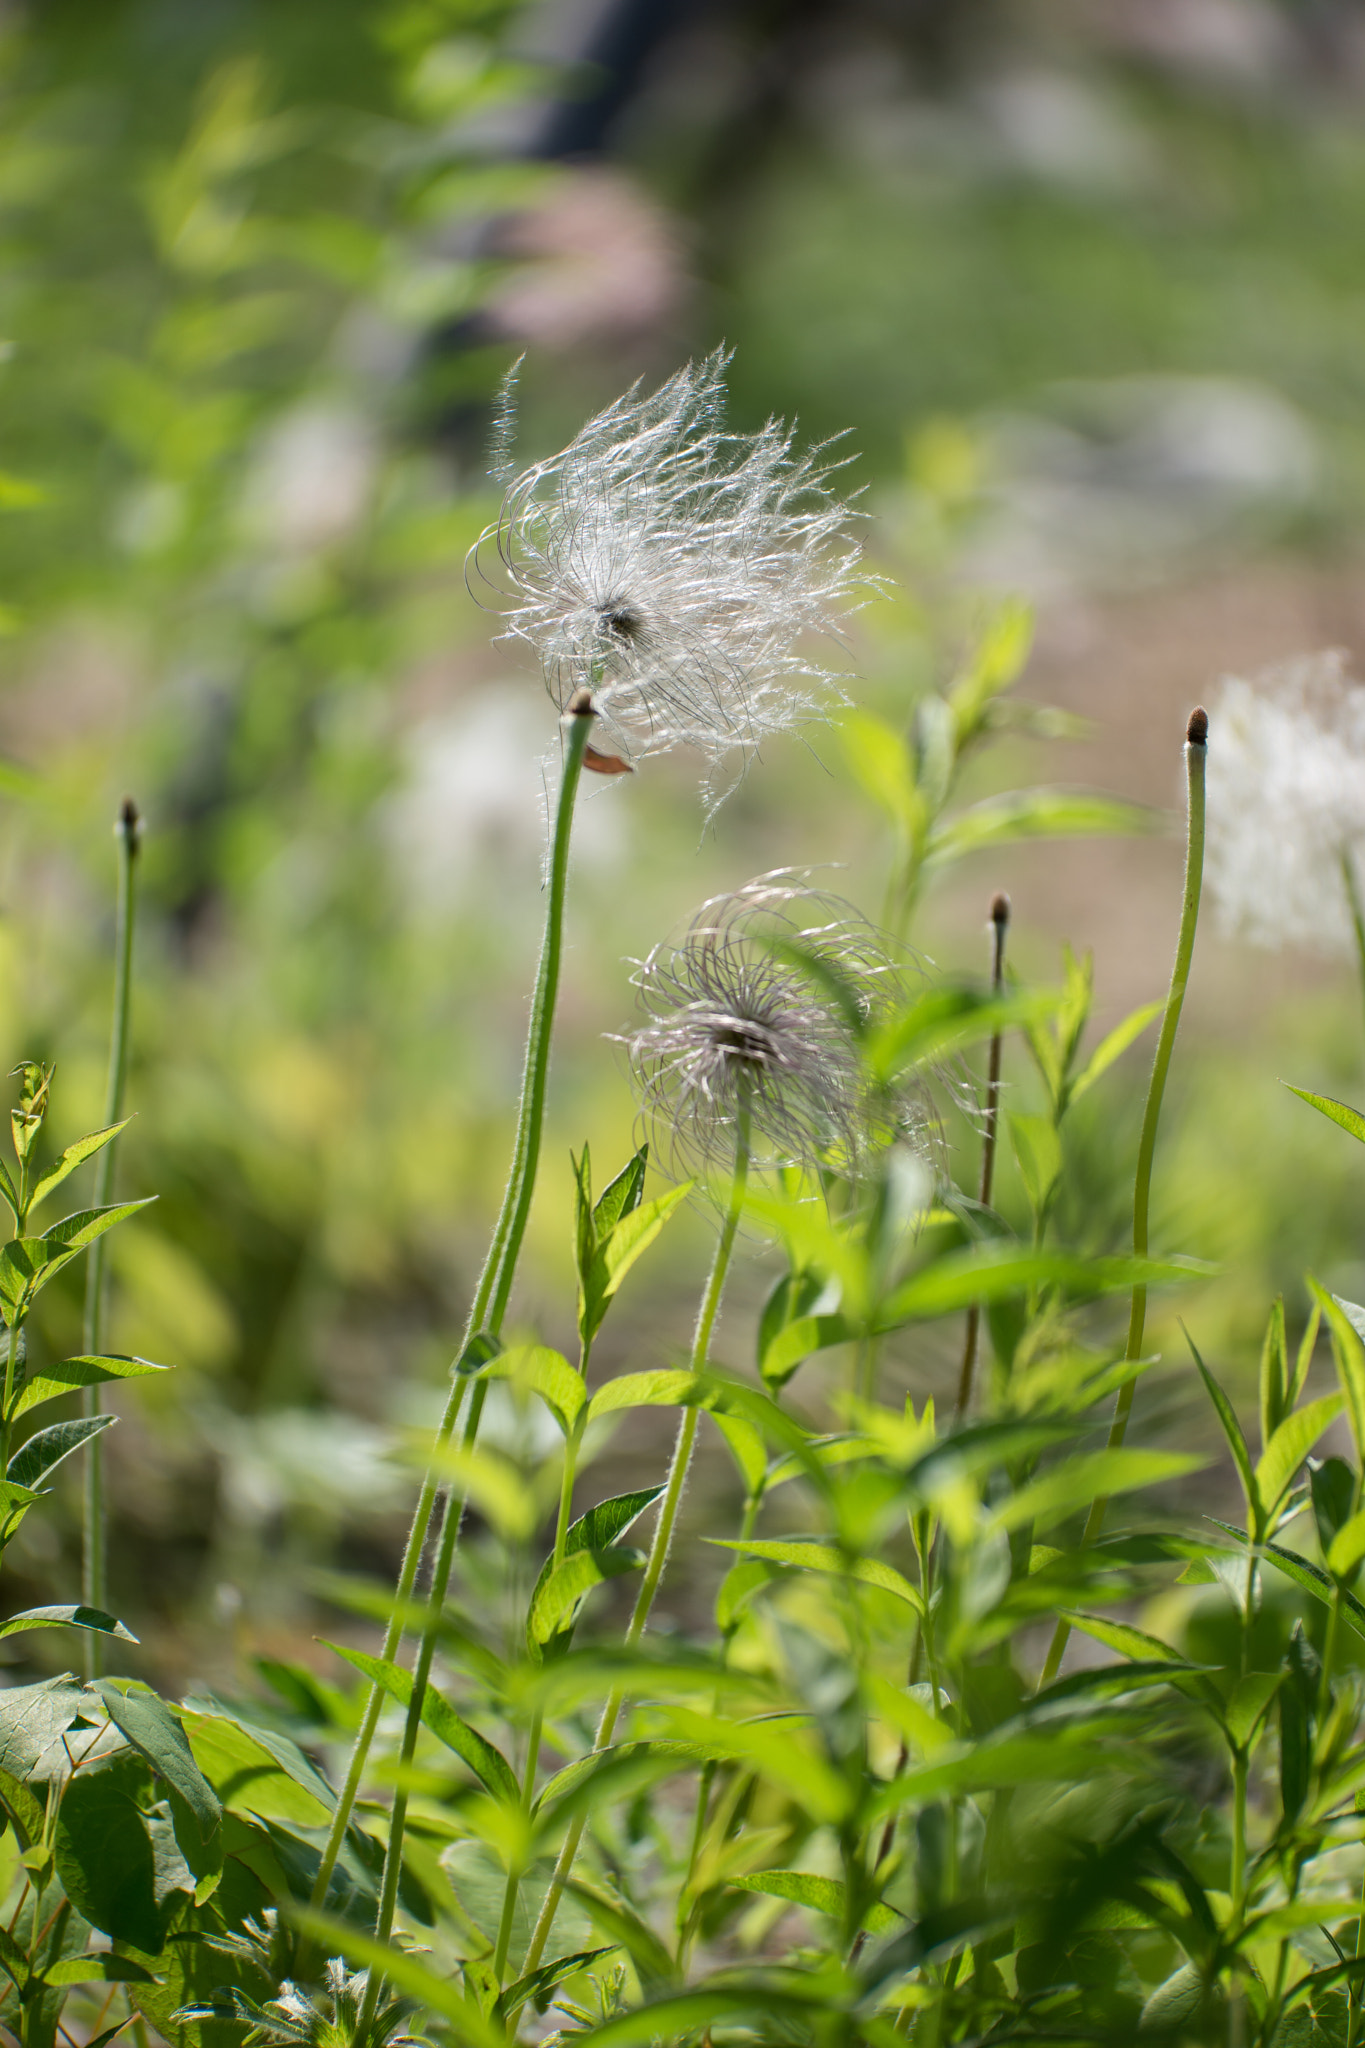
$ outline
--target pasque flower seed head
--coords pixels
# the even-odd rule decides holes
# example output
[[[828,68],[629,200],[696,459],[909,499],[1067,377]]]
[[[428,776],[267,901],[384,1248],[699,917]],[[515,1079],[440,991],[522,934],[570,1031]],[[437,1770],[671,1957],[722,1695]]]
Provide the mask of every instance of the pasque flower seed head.
[[[1346,678],[1344,654],[1332,649],[1277,666],[1252,681],[1228,678],[1213,712],[1214,743],[1209,750],[1207,880],[1224,928],[1262,945],[1302,944],[1344,954],[1352,948],[1352,925],[1341,863],[1365,858],[1365,689]]]
[[[662,1149],[688,1171],[730,1166],[740,1114],[747,1112],[754,1164],[855,1169],[874,1129],[888,1121],[870,1102],[860,1057],[859,1030],[890,1008],[903,986],[904,970],[878,934],[849,906],[810,887],[791,871],[776,871],[702,905],[678,939],[656,946],[634,976],[647,1021],[620,1040],[627,1046],[643,1107]]]
[[[680,744],[695,747],[713,767],[735,751],[746,760],[768,735],[799,725],[831,691],[836,678],[812,659],[810,637],[831,632],[859,583],[859,548],[848,536],[849,507],[834,493],[824,449],[795,454],[791,432],[773,420],[755,435],[736,435],[723,428],[725,352],[683,368],[651,395],[634,388],[589,422],[561,453],[525,471],[508,486],[500,518],[474,549],[473,567],[492,583],[491,549],[500,566],[508,633],[537,650],[551,695],[562,708],[577,688],[590,685],[602,725],[602,749],[629,763]]]

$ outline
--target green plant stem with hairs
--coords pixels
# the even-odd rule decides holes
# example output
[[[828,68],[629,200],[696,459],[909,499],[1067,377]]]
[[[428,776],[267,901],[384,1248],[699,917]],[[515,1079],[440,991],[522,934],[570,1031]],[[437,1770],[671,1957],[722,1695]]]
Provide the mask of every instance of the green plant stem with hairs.
[[[1196,709],[1189,721],[1185,751],[1187,778],[1187,839],[1182,908],[1174,963],[1149,1084],[1139,1142],[1134,1194],[1133,1252],[1136,1258],[1147,1257],[1151,1177],[1162,1102],[1191,967],[1201,895],[1205,837],[1205,779],[1208,720],[1202,709]],[[1141,1355],[1146,1309],[1147,1287],[1140,1283],[1133,1288],[1125,1359],[1134,1363]],[[1135,1379],[1129,1379],[1119,1392],[1108,1439],[1110,1449],[1123,1445],[1134,1399]],[[1040,1690],[1056,1678],[1072,1627],[1063,1616],[1057,1623],[1040,1682]],[[1089,1546],[1100,1534],[1109,1502],[1101,1496],[1092,1503],[1083,1532],[1082,1547]]]
[[[644,1633],[667,1560],[698,1427],[699,1410],[694,1405],[683,1412],[643,1579],[626,1637],[627,1646],[634,1648]],[[747,1107],[741,1107],[736,1120],[736,1160],[725,1214],[698,1316],[689,1363],[693,1373],[704,1370],[738,1228],[748,1179],[750,1151],[750,1116]],[[539,1966],[586,1826],[586,1817],[576,1817],[563,1843],[522,1967],[527,1976]],[[610,1745],[626,1697],[625,1688],[617,1686],[609,1695],[594,1740],[594,1753]]]
[[[990,1039],[979,1195],[981,1209],[988,1210],[991,1202],[998,1131],[1003,1035],[998,1026]],[[955,1410],[956,1421],[965,1417],[970,1407],[980,1330],[980,1305],[974,1301],[967,1313],[963,1353]],[[1002,891],[993,898],[990,911],[992,938],[991,971],[991,994],[998,1001],[1004,986],[1005,951],[1010,912],[1010,900]]]
[[[104,1120],[105,1128],[121,1118],[127,1076],[140,817],[131,798],[123,802],[116,825],[118,857],[114,1002]],[[86,1446],[83,1509],[82,1603],[101,1612],[108,1606],[106,1512],[101,1438],[97,1433]],[[86,1357],[100,1354],[103,1335],[105,1237],[94,1241],[87,1256],[82,1342]],[[99,1154],[93,1200],[95,1208],[111,1202],[117,1138]],[[84,1668],[87,1681],[102,1675],[104,1639],[96,1630],[85,1630],[84,1635]],[[82,1414],[89,1418],[102,1413],[101,1387],[93,1385],[82,1393]]]
[[[1362,899],[1360,882],[1353,856],[1349,848],[1343,846],[1340,857],[1342,876],[1356,946],[1358,971],[1361,979],[1362,997],[1365,998],[1365,903]]]
[[[513,1159],[499,1217],[468,1316],[460,1354],[462,1360],[476,1336],[498,1336],[510,1291],[530,1209],[539,1157],[561,957],[573,811],[594,716],[586,690],[572,700],[565,721],[566,744],[554,829],[544,938],[534,991]],[[386,1694],[382,1687],[373,1685],[356,1736],[311,1895],[312,1906],[323,1906],[354,1806]],[[401,1646],[417,1574],[441,1483],[438,1456],[424,1478],[408,1537],[381,1656],[392,1662]],[[444,1450],[456,1428],[468,1380],[457,1370],[434,1440],[435,1454]],[[483,1403],[477,1381],[465,1435],[471,1446]],[[439,1600],[424,1622],[422,1644],[434,1643],[439,1617]],[[448,1501],[444,1525],[454,1543],[460,1518]],[[425,1681],[412,1692],[415,1718],[419,1724]]]

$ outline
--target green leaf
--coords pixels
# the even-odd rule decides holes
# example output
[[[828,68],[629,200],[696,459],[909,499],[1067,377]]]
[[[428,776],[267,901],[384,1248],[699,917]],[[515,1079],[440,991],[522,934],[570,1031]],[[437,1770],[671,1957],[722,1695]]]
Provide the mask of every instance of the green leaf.
[[[673,1985],[676,1977],[674,1960],[653,1929],[624,1901],[580,1880],[571,1879],[565,1888],[581,1901],[598,1929],[610,1937],[613,1944],[624,1948],[631,1957],[646,1993]]]
[[[714,1613],[716,1628],[725,1635],[735,1626],[752,1596],[772,1580],[774,1573],[763,1560],[751,1559],[734,1564],[726,1574],[717,1592]]]
[[[1365,1641],[1365,1606],[1347,1589],[1338,1587],[1336,1582],[1328,1572],[1287,1547],[1270,1541],[1259,1546],[1257,1554],[1278,1571],[1322,1603],[1330,1606],[1334,1598],[1339,1596],[1341,1618]]]
[[[75,1357],[43,1369],[20,1388],[13,1405],[12,1416],[16,1418],[44,1402],[99,1383],[163,1372],[171,1369],[138,1357],[105,1355]]]
[[[0,1481],[0,1525],[4,1525],[7,1536],[11,1534],[28,1509],[45,1498],[42,1492],[16,1485],[11,1481]]]
[[[500,1751],[458,1714],[435,1688],[428,1684],[423,1697],[422,1724],[464,1762],[478,1780],[497,1799],[516,1806],[521,1798],[516,1778]],[[326,1646],[407,1707],[412,1697],[412,1673],[392,1662],[330,1642]]]
[[[0,1769],[20,1779],[28,1779],[90,1703],[80,1687],[67,1676],[28,1686],[0,1690]]]
[[[1350,1305],[1329,1294],[1310,1276],[1307,1284],[1328,1322],[1338,1378],[1344,1393],[1358,1458],[1365,1461],[1365,1347],[1349,1313]]]
[[[92,1926],[115,1940],[124,1941],[146,1954],[156,1955],[162,1947],[162,1921],[155,1893],[155,1860],[152,1842],[135,1796],[143,1780],[141,1764],[121,1758],[74,1774],[67,1783],[57,1815],[53,1843],[56,1867],[72,1905]]]
[[[104,1702],[109,1717],[130,1744],[141,1753],[153,1769],[176,1791],[194,1816],[204,1840],[216,1830],[222,1819],[222,1805],[194,1758],[190,1743],[178,1718],[152,1689],[139,1686],[125,1690],[119,1681],[107,1678],[96,1680],[94,1687]]]
[[[857,1327],[840,1314],[804,1315],[789,1323],[767,1344],[760,1361],[760,1372],[766,1386],[776,1390],[784,1386],[807,1357],[820,1350],[855,1340],[858,1335]]]
[[[314,1828],[329,1821],[335,1796],[296,1745],[274,1731],[246,1726],[224,1712],[185,1711],[182,1723],[195,1760],[226,1809],[274,1821]]]
[[[1060,1139],[1050,1117],[1012,1112],[1008,1119],[1010,1139],[1026,1194],[1035,1216],[1041,1216],[1046,1209],[1061,1173],[1063,1164]]]
[[[1208,1276],[1214,1269],[1200,1262],[1184,1259],[1161,1261],[1124,1257],[1082,1259],[1064,1253],[1027,1251],[1014,1242],[1006,1240],[943,1255],[896,1287],[880,1308],[876,1328],[887,1333],[912,1321],[930,1319],[1038,1286],[1058,1285],[1080,1297],[1095,1297],[1111,1292],[1126,1291],[1138,1284],[1154,1286]]]
[[[26,1162],[49,1107],[49,1093],[53,1070],[33,1061],[23,1061],[12,1072],[21,1078],[20,1101],[11,1114],[12,1139],[17,1157]]]
[[[630,1547],[614,1546],[598,1550],[579,1550],[543,1572],[534,1590],[527,1617],[527,1640],[533,1656],[539,1654],[553,1639],[569,1633],[589,1592],[606,1580],[642,1567],[645,1561],[645,1553]]]
[[[136,1201],[109,1205],[72,1213],[43,1232],[40,1241],[64,1253],[73,1253],[87,1247],[110,1229],[153,1203],[158,1197],[150,1196]]]
[[[67,1986],[91,1982],[128,1983],[150,1983],[155,1981],[152,1973],[130,1957],[103,1952],[98,1954],[68,1958],[53,1965],[43,1972],[42,1981],[47,1986]]]
[[[715,1547],[728,1548],[769,1563],[849,1577],[897,1596],[919,1612],[923,1612],[923,1600],[918,1590],[895,1569],[879,1559],[852,1557],[832,1545],[801,1539],[784,1540],[764,1539],[707,1539]]]
[[[643,1197],[649,1148],[647,1143],[640,1147],[627,1164],[612,1180],[592,1208],[592,1220],[599,1242],[627,1215],[638,1209]],[[584,1158],[586,1162],[588,1147],[584,1146]]]
[[[545,1403],[566,1435],[577,1421],[586,1401],[586,1393],[581,1376],[560,1352],[540,1345],[512,1346],[494,1358],[485,1370],[484,1377],[505,1379],[539,1396]]]
[[[1278,1297],[1271,1311],[1262,1348],[1259,1382],[1261,1439],[1263,1452],[1292,1405],[1288,1397],[1288,1366],[1283,1297]]]
[[[417,1465],[439,1472],[453,1482],[465,1500],[472,1502],[506,1540],[517,1541],[530,1536],[538,1518],[537,1504],[517,1464],[500,1452],[452,1442],[432,1446],[423,1435],[406,1449],[405,1454]]]
[[[1292,1084],[1282,1083],[1297,1097],[1316,1109],[1332,1122],[1360,1141],[1365,1143],[1365,1117],[1358,1111],[1339,1101],[1298,1088]]]
[[[623,1216],[602,1242],[590,1269],[588,1280],[583,1289],[580,1310],[580,1331],[585,1343],[591,1342],[600,1328],[609,1307],[628,1272],[659,1235],[665,1223],[696,1184],[689,1180]]]
[[[1290,1414],[1275,1431],[1255,1469],[1256,1488],[1266,1517],[1270,1517],[1318,1438],[1342,1410],[1345,1396],[1339,1393],[1321,1397]]]
[[[1209,1461],[1195,1455],[1124,1448],[1103,1449],[1048,1468],[1039,1477],[1008,1496],[994,1512],[995,1527],[1010,1529],[1024,1527],[1032,1522],[1042,1527],[1090,1505],[1093,1501],[1155,1484],[1199,1469]]]
[[[1158,1661],[1194,1672],[1200,1668],[1183,1658],[1166,1642],[1127,1623],[1077,1610],[1062,1610],[1067,1621],[1074,1627],[1121,1655],[1138,1662]]]
[[[930,836],[925,865],[942,865],[981,849],[1036,838],[1152,834],[1161,824],[1159,813],[1103,795],[1037,787],[987,799],[939,825]]]
[[[1261,1526],[1264,1518],[1247,1444],[1235,1411],[1225,1392],[1205,1365],[1189,1333],[1185,1331],[1185,1337],[1228,1443],[1241,1480],[1246,1500],[1257,1519],[1257,1527]]]
[[[34,1629],[71,1625],[131,1643],[138,1642],[121,1621],[106,1612],[87,1606],[78,1604],[44,1606],[21,1612],[0,1625],[0,1638]]]
[[[884,721],[863,709],[852,709],[839,721],[839,733],[848,767],[867,796],[879,806],[904,835],[913,837],[925,819],[924,803],[918,793],[912,756],[905,736]]]
[[[1365,1554],[1365,1508],[1348,1519],[1332,1539],[1326,1555],[1327,1568],[1338,1578],[1346,1580]]]
[[[27,1986],[30,1974],[28,1958],[8,1930],[0,1927],[0,1965],[21,1993]]]
[[[703,1715],[678,1706],[666,1710],[667,1722],[681,1740],[702,1745],[716,1755],[747,1765],[783,1790],[818,1824],[836,1824],[847,1817],[855,1801],[854,1787],[807,1741],[788,1731],[789,1725],[768,1720],[738,1721]]]
[[[46,1809],[44,1803],[18,1778],[8,1771],[0,1770],[0,1802],[14,1827],[22,1849],[27,1849],[39,1842],[43,1835],[46,1822]]]
[[[398,1991],[447,2021],[456,2040],[472,2048],[507,2048],[507,2029],[482,2013],[476,2003],[460,1991],[452,1980],[426,1967],[411,1953],[381,1942],[352,1923],[303,1905],[289,1908],[290,1918],[315,1940],[325,1955],[339,1954],[360,1968],[377,1970]]]
[[[748,1876],[726,1879],[731,1887],[763,1895],[785,1899],[831,1917],[842,1923],[846,1908],[846,1887],[841,1881],[794,1871],[769,1871]],[[872,1902],[862,1917],[862,1925],[875,1934],[890,1932],[904,1924],[902,1916],[879,1902]]]
[[[129,1117],[77,1140],[65,1149],[56,1163],[38,1182],[30,1199],[30,1209],[34,1208],[58,1187],[74,1170],[116,1138],[133,1118]]]
[[[8,1482],[27,1488],[33,1488],[81,1445],[117,1422],[118,1417],[110,1413],[91,1417],[83,1417],[48,1427],[32,1435],[10,1460],[6,1470]]]
[[[1122,1055],[1163,1011],[1165,1005],[1162,999],[1140,1006],[1105,1036],[1070,1089],[1069,1097],[1071,1104],[1080,1099]]]
[[[753,1498],[762,1492],[767,1470],[767,1459],[763,1436],[754,1425],[741,1417],[713,1408],[710,1412],[711,1418],[728,1447],[749,1498]]]
[[[567,1980],[612,1951],[618,1944],[578,1952],[560,1957],[550,1964],[542,1966],[509,1986],[498,1999],[493,2009],[496,2017],[509,2022],[525,2004],[532,2003],[542,2010],[552,1992]]]
[[[641,1405],[692,1405],[704,1396],[705,1384],[698,1374],[681,1369],[660,1369],[652,1371],[620,1375],[604,1384],[592,1397],[588,1404],[587,1419],[590,1423],[609,1413]]]

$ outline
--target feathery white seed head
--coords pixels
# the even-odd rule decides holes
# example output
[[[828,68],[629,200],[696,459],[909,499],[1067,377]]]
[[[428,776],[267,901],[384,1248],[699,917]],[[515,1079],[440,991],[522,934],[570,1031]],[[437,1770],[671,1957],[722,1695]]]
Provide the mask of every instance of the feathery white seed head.
[[[1253,681],[1227,678],[1212,714],[1207,774],[1208,832],[1205,873],[1222,928],[1262,946],[1301,945],[1340,955],[1352,951],[1353,935],[1342,869],[1343,858],[1365,860],[1365,688],[1348,680],[1344,652],[1328,649],[1269,669]]]
[[[849,536],[850,507],[834,493],[826,447],[795,454],[791,431],[773,420],[755,435],[730,434],[723,426],[727,353],[720,350],[678,372],[651,395],[637,386],[593,419],[561,453],[526,470],[508,486],[500,517],[471,552],[471,570],[499,592],[510,636],[538,652],[549,692],[562,709],[577,688],[589,685],[602,722],[601,748],[631,763],[681,744],[695,747],[713,767],[735,752],[744,764],[767,736],[797,726],[838,693],[834,674],[814,662],[810,637],[830,634],[867,577],[859,575],[859,547]],[[500,573],[496,587],[489,551],[495,551]]]
[[[656,1148],[679,1171],[729,1170],[740,1111],[748,1109],[752,1163],[761,1169],[787,1165],[855,1172],[874,1138],[921,1134],[925,1116],[907,1100],[891,1107],[870,1100],[860,1057],[859,1029],[889,1011],[904,994],[910,963],[894,958],[886,941],[847,904],[812,888],[792,871],[775,871],[703,904],[678,938],[656,947],[634,976],[647,1022],[617,1041],[626,1044],[645,1116],[655,1134]]]

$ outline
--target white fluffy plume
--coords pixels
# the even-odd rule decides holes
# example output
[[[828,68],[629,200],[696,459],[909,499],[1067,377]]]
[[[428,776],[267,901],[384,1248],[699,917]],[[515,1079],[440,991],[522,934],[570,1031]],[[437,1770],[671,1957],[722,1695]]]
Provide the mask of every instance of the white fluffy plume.
[[[1343,652],[1329,649],[1273,668],[1252,681],[1228,679],[1212,712],[1207,773],[1209,825],[1206,875],[1223,927],[1264,946],[1307,945],[1331,953],[1349,953],[1354,942],[1343,864],[1348,859],[1359,877],[1365,857],[1365,689],[1347,679]]]
[[[696,748],[713,767],[734,752],[746,760],[768,735],[797,726],[832,693],[835,678],[812,657],[811,638],[832,632],[858,584],[859,549],[848,533],[849,507],[834,493],[825,449],[794,454],[791,431],[774,421],[752,436],[729,433],[723,427],[725,353],[719,350],[642,397],[637,386],[589,422],[562,452],[522,473],[507,489],[501,515],[473,550],[473,571],[494,588],[491,549],[502,571],[496,585],[512,636],[536,649],[550,693],[561,709],[579,686],[590,686],[601,718],[601,746],[632,762],[680,744]]]

